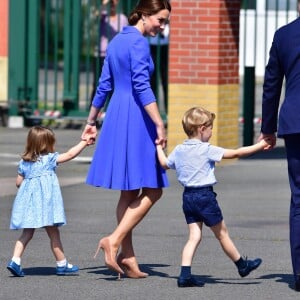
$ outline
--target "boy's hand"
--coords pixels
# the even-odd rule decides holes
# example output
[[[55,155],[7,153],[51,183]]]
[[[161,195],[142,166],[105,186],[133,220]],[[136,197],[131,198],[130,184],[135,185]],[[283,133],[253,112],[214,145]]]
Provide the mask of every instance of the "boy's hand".
[[[273,132],[273,134],[263,134],[262,132],[258,138],[259,143],[260,141],[265,140],[265,141],[268,145],[266,149],[264,147],[264,150],[269,150],[275,147],[276,145],[276,136]]]
[[[264,151],[269,150],[273,148],[273,141],[270,137],[266,137],[264,138],[259,142],[262,146]]]

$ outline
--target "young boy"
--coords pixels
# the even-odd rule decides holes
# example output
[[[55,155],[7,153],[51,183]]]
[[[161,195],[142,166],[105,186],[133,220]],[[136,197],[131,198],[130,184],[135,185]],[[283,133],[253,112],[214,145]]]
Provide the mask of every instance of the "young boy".
[[[241,277],[245,277],[252,271],[259,267],[262,261],[260,258],[249,260],[242,258],[230,237],[213,189],[213,185],[217,183],[214,173],[215,162],[220,162],[222,158],[229,159],[250,155],[256,152],[269,149],[269,145],[265,140],[253,145],[236,149],[226,149],[212,145],[208,142],[212,135],[213,122],[216,115],[202,108],[195,107],[190,109],[184,114],[182,122],[183,128],[188,137],[183,144],[177,145],[167,158],[161,145],[157,145],[158,158],[162,167],[166,169],[175,169],[177,174],[178,181],[184,186],[183,199],[183,210],[189,229],[189,238],[182,251],[182,257],[181,272],[177,282],[178,287],[203,286],[203,282],[198,280],[191,275],[191,265],[196,250],[201,240],[202,229],[203,223],[207,226],[211,228],[215,236],[219,241],[224,252],[235,264]]]

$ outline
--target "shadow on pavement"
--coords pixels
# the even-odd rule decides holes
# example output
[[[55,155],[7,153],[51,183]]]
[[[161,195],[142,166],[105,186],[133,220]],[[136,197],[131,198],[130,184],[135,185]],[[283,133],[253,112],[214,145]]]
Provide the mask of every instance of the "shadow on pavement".
[[[276,274],[271,274],[265,275],[260,277],[260,279],[270,279],[274,280],[274,278],[276,282],[279,282],[288,284],[289,288],[294,289],[294,276],[291,274],[286,274],[274,273]]]
[[[139,264],[139,266],[142,272],[145,272],[149,274],[149,276],[168,277],[170,276],[166,273],[160,272],[155,270],[155,268],[168,267],[170,267],[170,265],[162,264]],[[98,266],[100,267],[85,268],[79,269],[82,270],[86,270],[90,273],[99,274],[108,276],[109,275],[116,277],[116,273],[110,270],[105,266]],[[126,275],[122,275],[122,277],[126,277]]]

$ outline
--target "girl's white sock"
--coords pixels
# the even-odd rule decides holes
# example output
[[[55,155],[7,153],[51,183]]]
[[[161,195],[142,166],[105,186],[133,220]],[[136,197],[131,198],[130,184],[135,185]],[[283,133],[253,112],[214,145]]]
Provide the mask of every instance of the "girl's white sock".
[[[67,262],[67,261],[68,260],[64,259],[60,261],[56,261],[56,263],[58,267],[62,267],[66,266]]]
[[[72,268],[74,266],[71,264],[66,262],[68,261],[65,259],[64,260],[58,261],[56,263],[58,267],[65,267],[67,265],[68,268]]]
[[[19,257],[12,257],[12,261],[16,263],[17,265],[21,265],[21,258]]]

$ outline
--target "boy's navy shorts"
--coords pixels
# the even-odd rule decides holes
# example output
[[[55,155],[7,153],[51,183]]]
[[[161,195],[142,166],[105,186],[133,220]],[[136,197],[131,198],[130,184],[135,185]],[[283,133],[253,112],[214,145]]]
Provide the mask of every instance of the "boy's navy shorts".
[[[206,187],[185,187],[183,194],[183,202],[182,206],[183,210],[186,220],[187,224],[195,223],[200,222],[204,222],[205,226],[211,227],[220,223],[223,219],[222,211],[221,210],[216,199],[216,194],[213,190],[213,186],[208,186]]]

